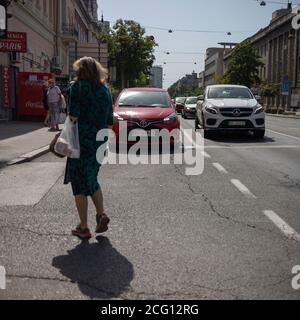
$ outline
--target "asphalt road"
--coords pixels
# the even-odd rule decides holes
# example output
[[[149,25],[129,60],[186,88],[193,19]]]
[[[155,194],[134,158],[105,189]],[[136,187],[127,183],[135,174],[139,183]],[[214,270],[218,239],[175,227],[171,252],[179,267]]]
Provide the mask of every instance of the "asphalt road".
[[[76,212],[71,193],[70,187],[62,185],[62,176],[34,206],[0,206],[0,265],[5,266],[8,275],[7,289],[0,291],[0,299],[22,298],[37,299],[259,299],[300,299],[300,291],[292,288],[292,267],[300,264],[300,196],[300,120],[268,117],[266,138],[262,141],[255,140],[250,136],[228,136],[205,141],[205,166],[202,175],[185,176],[185,165],[104,165],[100,177],[105,197],[106,210],[112,219],[110,231],[104,236],[84,244],[70,236],[70,229],[77,224]],[[61,166],[61,160],[47,154],[23,169],[42,176],[49,169],[46,164]],[[95,228],[94,209],[89,207],[91,229]],[[182,128],[193,128],[193,120],[182,120]],[[34,168],[39,163],[40,173]]]

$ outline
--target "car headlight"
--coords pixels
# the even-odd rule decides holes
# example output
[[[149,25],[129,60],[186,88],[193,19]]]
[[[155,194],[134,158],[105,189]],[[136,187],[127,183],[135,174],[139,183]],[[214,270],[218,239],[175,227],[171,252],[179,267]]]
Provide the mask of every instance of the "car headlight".
[[[258,106],[255,110],[255,114],[259,114],[264,112],[264,108],[262,106]]]
[[[176,113],[173,113],[171,114],[167,117],[164,119],[164,123],[171,123],[176,122],[178,118],[177,117]]]
[[[213,108],[215,107],[210,106],[206,106],[205,109],[206,111],[212,114],[217,114],[218,113],[217,109]]]
[[[120,121],[124,121],[124,120],[120,115],[115,112],[113,113],[114,121],[116,122]]]

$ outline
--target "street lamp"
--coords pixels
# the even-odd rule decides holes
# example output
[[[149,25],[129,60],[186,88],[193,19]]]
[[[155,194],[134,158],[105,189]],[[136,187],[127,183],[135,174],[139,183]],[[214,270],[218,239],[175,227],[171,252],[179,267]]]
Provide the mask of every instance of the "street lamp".
[[[280,4],[284,4],[286,3],[275,1],[266,1],[268,0],[264,1],[256,0],[259,4],[261,6],[265,6],[268,4],[266,3]],[[288,8],[291,8],[292,4],[293,3],[289,0],[287,0],[287,4]]]

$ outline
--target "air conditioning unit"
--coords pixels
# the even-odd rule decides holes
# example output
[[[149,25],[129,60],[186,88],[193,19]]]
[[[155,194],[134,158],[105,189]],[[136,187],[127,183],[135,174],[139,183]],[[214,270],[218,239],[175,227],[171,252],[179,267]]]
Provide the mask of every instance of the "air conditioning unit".
[[[52,63],[55,65],[60,65],[61,64],[61,60],[60,56],[56,56],[52,58]]]
[[[10,64],[11,63],[21,63],[22,57],[21,59],[21,54],[18,52],[13,52],[9,53]]]

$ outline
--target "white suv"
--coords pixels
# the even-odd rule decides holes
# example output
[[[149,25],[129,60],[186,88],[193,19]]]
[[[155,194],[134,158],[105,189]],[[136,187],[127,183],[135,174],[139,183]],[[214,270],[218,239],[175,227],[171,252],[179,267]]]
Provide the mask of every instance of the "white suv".
[[[230,130],[252,131],[255,137],[262,139],[265,134],[265,113],[263,108],[259,103],[250,90],[250,89],[244,86],[232,85],[213,85],[206,88],[204,96],[198,99],[200,100],[197,105],[195,125],[196,130],[200,128],[204,129],[204,134],[205,138],[209,138],[213,132]]]

